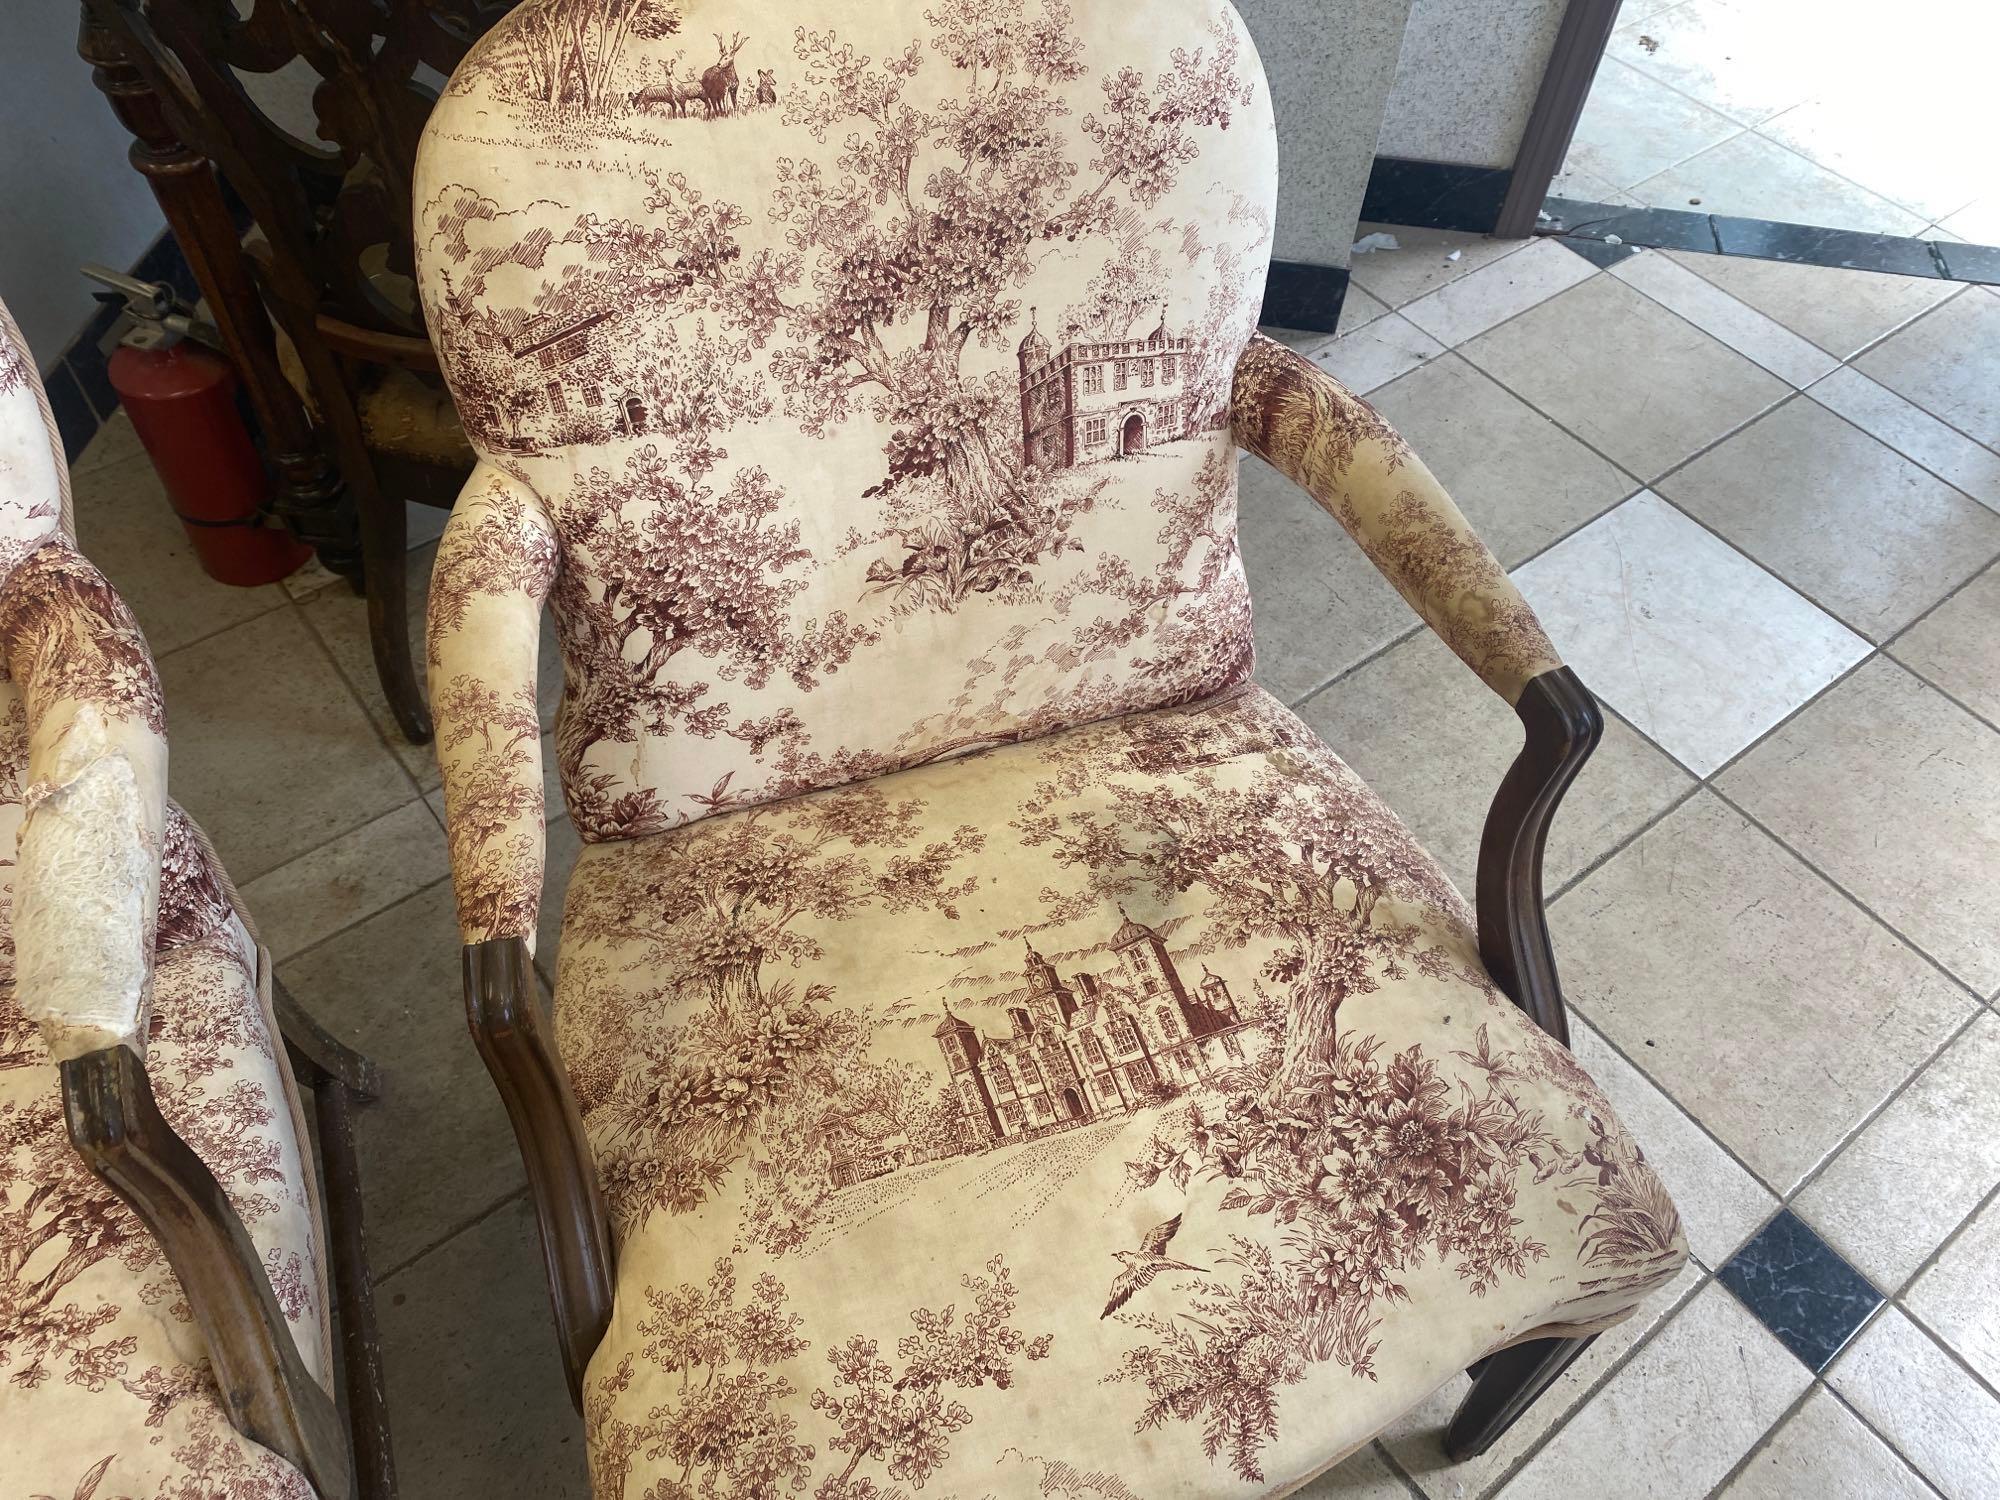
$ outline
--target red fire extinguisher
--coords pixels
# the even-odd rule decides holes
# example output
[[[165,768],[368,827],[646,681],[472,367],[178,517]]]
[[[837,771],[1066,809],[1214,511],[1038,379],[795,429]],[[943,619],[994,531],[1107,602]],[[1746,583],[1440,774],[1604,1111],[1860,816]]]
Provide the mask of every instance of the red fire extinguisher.
[[[147,283],[95,265],[84,267],[84,274],[116,290],[124,299],[133,324],[108,361],[108,375],[188,535],[203,571],[220,582],[248,588],[278,581],[303,566],[313,553],[267,514],[271,484],[236,404],[237,377],[228,362],[203,344],[218,342],[213,329],[199,321],[166,284]]]

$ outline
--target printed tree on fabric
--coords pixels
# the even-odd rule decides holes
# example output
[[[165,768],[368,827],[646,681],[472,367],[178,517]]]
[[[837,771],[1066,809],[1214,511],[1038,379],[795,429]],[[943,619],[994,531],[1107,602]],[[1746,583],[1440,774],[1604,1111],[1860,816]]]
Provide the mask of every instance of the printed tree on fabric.
[[[951,609],[969,595],[1023,582],[1033,564],[1065,545],[1061,502],[1024,462],[1012,435],[1016,387],[1005,376],[967,378],[960,365],[968,343],[1000,348],[1023,311],[1015,294],[1051,247],[1111,231],[1121,210],[1155,206],[1197,153],[1197,131],[1223,127],[1250,96],[1234,35],[1217,25],[1206,47],[1174,53],[1175,69],[1151,83],[1129,67],[1102,77],[1103,103],[1081,123],[1097,154],[1081,169],[1057,125],[1069,111],[1058,89],[1085,74],[1084,50],[1063,0],[953,0],[925,13],[934,28],[929,47],[965,79],[932,109],[911,102],[909,83],[931,62],[919,41],[877,63],[831,32],[797,31],[798,86],[784,96],[785,121],[843,147],[832,172],[807,159],[780,158],[769,214],[788,229],[788,251],[756,253],[728,276],[733,314],[757,340],[781,339],[771,363],[788,411],[811,433],[846,421],[859,406],[890,428],[882,490],[894,495],[886,530],[901,542],[902,558],[877,560],[869,577],[907,606]]]
[[[670,0],[528,0],[501,30],[502,40],[484,54],[481,73],[500,98],[586,113],[604,113],[619,97],[615,79],[629,38],[657,39],[671,36],[680,30],[681,7]]]
[[[801,966],[824,955],[803,924],[839,921],[867,907],[893,913],[933,910],[952,920],[976,881],[959,867],[984,844],[975,828],[919,843],[922,803],[860,785],[780,808],[760,807],[646,844],[618,882],[587,887],[566,915],[566,928],[586,942],[625,941],[638,945],[627,967],[657,982],[648,998],[687,1005],[686,1022],[654,1033],[635,1030],[627,1000],[591,1005],[602,960],[584,960],[564,982],[591,1020],[589,1047],[567,1058],[612,1200],[628,1215],[697,1208],[746,1155],[752,1202],[741,1234],[777,1255],[799,1246],[830,1189],[825,1165],[856,1141],[938,1132],[935,1078],[918,1069],[868,1058],[869,1022],[859,1011],[833,1008],[829,987],[770,978],[771,968]]]
[[[1198,1174],[1230,1182],[1219,1208],[1285,1226],[1279,1244],[1234,1234],[1215,1271],[1196,1279],[1184,1315],[1135,1310],[1118,1315],[1149,1336],[1108,1379],[1139,1381],[1148,1392],[1139,1427],[1198,1421],[1209,1456],[1225,1453],[1241,1478],[1261,1480],[1258,1452],[1278,1433],[1278,1391],[1328,1359],[1368,1378],[1383,1304],[1409,1298],[1400,1276],[1437,1256],[1480,1293],[1548,1254],[1514,1213],[1518,1180],[1560,1175],[1599,1198],[1583,1256],[1621,1282],[1668,1276],[1678,1267],[1678,1217],[1630,1139],[1612,1133],[1610,1107],[1564,1051],[1535,1031],[1519,1052],[1494,1052],[1483,1024],[1451,1069],[1416,1045],[1389,1056],[1381,1039],[1336,1028],[1342,1005],[1412,973],[1453,980],[1506,1004],[1465,953],[1471,917],[1458,895],[1384,806],[1303,728],[1236,708],[1134,720],[1122,735],[1080,735],[1050,748],[1055,767],[1015,826],[1084,877],[1080,891],[1046,897],[1061,915],[1115,898],[1169,902],[1201,886],[1212,938],[1226,946],[1275,941],[1265,977],[1289,985],[1288,1003],[1263,1019],[1269,1043],[1166,1121],[1130,1170],[1141,1188],[1168,1178],[1185,1190]],[[1565,1148],[1547,1120],[1517,1100],[1515,1084],[1550,1076],[1585,1098],[1596,1143],[1584,1154]],[[1086,785],[1112,792],[1108,812],[1070,810]],[[1145,774],[1153,766],[1209,766],[1167,783]]]
[[[1011,1386],[1017,1361],[1046,1359],[1053,1335],[1030,1338],[1012,1325],[1017,1293],[1003,1259],[994,1256],[982,1274],[959,1278],[970,1307],[916,1308],[909,1315],[914,1331],[895,1341],[893,1365],[876,1338],[856,1334],[826,1350],[829,1382],[813,1391],[809,1406],[832,1430],[804,1434],[788,1403],[800,1390],[777,1369],[811,1350],[782,1281],[764,1272],[740,1301],[733,1260],[718,1259],[705,1286],[684,1283],[668,1292],[647,1286],[643,1357],[668,1375],[679,1374],[678,1400],[654,1407],[640,1423],[619,1414],[619,1398],[634,1387],[635,1368],[631,1354],[584,1393],[594,1493],[604,1500],[624,1500],[631,1461],[640,1454],[678,1466],[678,1475],[647,1489],[648,1500],[692,1500],[692,1496],[761,1497],[803,1492],[813,1483],[823,1442],[827,1458],[813,1500],[895,1500],[904,1484],[918,1491],[949,1457],[952,1437],[972,1423],[973,1413],[950,1393]]]

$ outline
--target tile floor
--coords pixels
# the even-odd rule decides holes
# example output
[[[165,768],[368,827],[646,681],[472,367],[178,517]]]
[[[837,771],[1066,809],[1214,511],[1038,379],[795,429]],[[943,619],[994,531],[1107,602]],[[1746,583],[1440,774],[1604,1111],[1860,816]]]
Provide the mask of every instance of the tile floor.
[[[1435,1441],[1459,1381],[1307,1493],[1315,1500],[1949,1497],[2000,1497],[2000,1014],[2000,406],[2000,293],[1979,287],[1647,251],[1602,271],[1553,241],[1515,245],[1398,229],[1403,249],[1359,257],[1343,334],[1294,341],[1381,406],[1454,491],[1611,712],[1604,744],[1567,800],[1548,857],[1553,920],[1580,1053],[1663,1170],[1683,1210],[1697,1262],[1637,1318],[1600,1340],[1494,1453],[1447,1467]],[[390,1395],[406,1493],[429,1500],[585,1496],[580,1432],[562,1388],[521,1173],[501,1110],[465,1034],[434,766],[395,739],[369,669],[362,602],[318,573],[247,593],[202,580],[121,417],[76,466],[82,540],[131,599],[159,652],[173,721],[175,790],[215,834],[295,993],[386,1065],[389,1093],[359,1121]],[[1459,882],[1471,882],[1482,814],[1517,741],[1511,715],[1444,652],[1318,509],[1254,459],[1244,467],[1243,535],[1257,602],[1262,676],[1399,808]],[[558,824],[542,962],[554,961],[556,896],[577,842]],[[432,515],[412,564],[427,574]]]
[[[1557,197],[1671,208],[1899,235],[2000,243],[2000,166],[1991,150],[1990,59],[2000,39],[2000,10],[1987,0],[1932,0],[1883,26],[1880,8],[1844,0],[1688,0],[1668,5],[1627,1],[1553,193]]]

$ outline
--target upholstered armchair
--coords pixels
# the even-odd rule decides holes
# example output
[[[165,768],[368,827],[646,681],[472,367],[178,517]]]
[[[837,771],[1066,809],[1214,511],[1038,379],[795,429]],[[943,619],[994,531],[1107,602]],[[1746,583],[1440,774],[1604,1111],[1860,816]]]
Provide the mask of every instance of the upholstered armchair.
[[[0,308],[0,845],[17,854],[0,864],[0,1427],[0,1489],[18,1496],[388,1497],[393,1489],[372,1310],[361,1238],[350,1107],[375,1089],[370,1066],[319,1029],[283,995],[234,889],[199,828],[166,796],[167,744],[160,688],[144,638],[117,593],[75,548],[63,451],[27,349]],[[331,1292],[338,1292],[353,1436],[336,1408]],[[314,1171],[297,1069],[311,1090],[326,1181]]]
[[[528,1164],[564,1357],[600,1500],[665,1494],[1279,1496],[1324,1471],[1462,1369],[1476,1374],[1447,1444],[1481,1452],[1590,1340],[1677,1272],[1686,1254],[1673,1203],[1569,1050],[1539,890],[1543,835],[1602,722],[1501,568],[1397,434],[1323,371],[1255,332],[1278,166],[1267,89],[1240,20],[1222,0],[844,0],[829,5],[552,2],[520,8],[467,56],[432,116],[417,167],[419,284],[446,375],[481,460],[447,527],[432,584],[427,649],[472,1025]],[[1519,710],[1526,740],[1488,819],[1475,913],[1379,798],[1252,679],[1251,593],[1236,546],[1236,471],[1247,448],[1308,489],[1479,678]],[[569,883],[552,1004],[530,967],[543,882],[544,766],[533,679],[545,603],[565,662],[553,768],[584,848]]]

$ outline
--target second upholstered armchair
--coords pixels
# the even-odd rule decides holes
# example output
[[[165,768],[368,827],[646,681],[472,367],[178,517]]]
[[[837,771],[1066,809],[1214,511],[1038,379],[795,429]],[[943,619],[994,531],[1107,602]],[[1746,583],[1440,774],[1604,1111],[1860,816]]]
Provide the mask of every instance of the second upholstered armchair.
[[[74,546],[61,444],[19,332],[0,309],[0,843],[19,852],[0,869],[0,1369],[7,1490],[15,1494],[171,1494],[384,1500],[394,1492],[366,1265],[362,1259],[350,1106],[375,1090],[372,1068],[319,1029],[283,995],[234,889],[199,828],[168,797],[165,707],[147,643],[117,592]],[[352,1428],[336,1400],[331,1296],[338,1296]],[[326,1173],[314,1172],[299,1081],[310,1085]]]
[[[577,2],[514,12],[466,58],[432,117],[417,170],[420,286],[442,364],[481,460],[439,547],[427,648],[472,1026],[525,1156],[595,1494],[770,1493],[1271,1497],[1297,1490],[1465,1370],[1473,1383],[1444,1441],[1458,1457],[1484,1451],[1589,1342],[1676,1274],[1687,1256],[1675,1208],[1602,1092],[1570,1055],[1540,894],[1543,838],[1602,721],[1507,577],[1419,461],[1363,401],[1254,330],[1276,186],[1270,99],[1239,19],[1221,0],[1120,7],[1105,0],[837,0],[803,24],[775,0],[726,0],[682,31],[678,5],[628,26]],[[1251,591],[1236,540],[1236,461],[1246,447],[1312,492],[1464,662],[1519,712],[1526,738],[1487,819],[1476,914],[1388,807],[1254,679]],[[583,849],[568,885],[552,1006],[529,964],[543,882],[543,742],[535,708],[536,635],[546,606],[564,659],[553,768]]]

